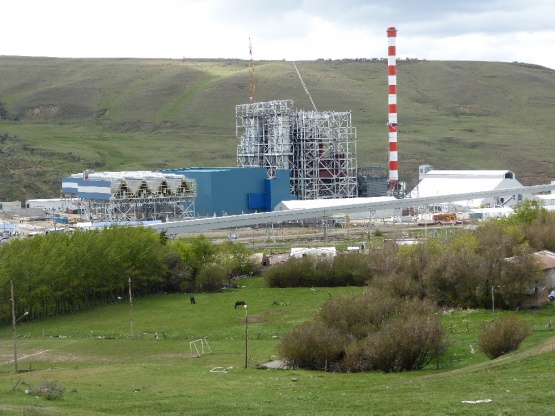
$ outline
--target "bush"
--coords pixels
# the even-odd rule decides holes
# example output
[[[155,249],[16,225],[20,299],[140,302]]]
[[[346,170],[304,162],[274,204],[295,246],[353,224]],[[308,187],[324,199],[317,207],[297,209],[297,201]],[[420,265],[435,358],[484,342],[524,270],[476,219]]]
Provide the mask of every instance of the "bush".
[[[371,335],[365,340],[363,351],[367,361],[366,365],[368,369],[386,372],[393,372],[417,370],[424,368],[430,361],[443,353],[447,347],[444,330],[439,320],[434,317],[402,314],[398,316],[386,325],[382,330]]]
[[[202,292],[216,292],[220,291],[225,284],[226,280],[226,273],[220,266],[211,265],[201,268],[195,280],[197,289]]]
[[[362,286],[368,282],[371,278],[373,273],[369,256],[351,253],[353,254],[341,254],[332,258],[328,257],[324,257],[308,256],[300,258],[291,258],[287,261],[273,266],[264,272],[264,277],[266,282],[269,287],[326,287],[349,286]]]
[[[432,307],[429,302],[396,298],[386,295],[383,291],[373,290],[360,295],[353,295],[343,298],[331,298],[320,310],[313,321],[296,328],[284,337],[278,351],[288,364],[310,369],[320,369],[327,368],[342,371],[358,371],[379,370],[385,372],[416,370],[423,368],[433,359],[439,357],[447,348],[446,334],[436,315],[432,313]]]
[[[35,386],[29,393],[38,396],[44,397],[49,400],[61,399],[65,390],[65,386],[56,382],[52,381],[39,381]]]
[[[285,336],[279,346],[278,352],[284,359],[288,366],[320,370],[325,369],[329,366],[340,361],[343,356],[343,341],[340,333],[337,329],[330,328],[319,322],[307,322],[300,326],[295,328]]]
[[[315,276],[314,262],[309,256],[301,258],[291,258],[287,261],[273,266],[266,270],[264,277],[266,284],[270,287],[278,287],[282,288],[289,287],[309,287],[314,286]]]
[[[317,315],[317,319],[326,325],[335,328],[341,332],[357,339],[363,339],[370,333],[375,332],[380,330],[382,326],[399,307],[401,300],[386,295],[382,292],[377,290],[368,290],[362,294],[352,295],[345,297],[338,297],[329,299],[321,308]]]
[[[351,253],[347,254],[340,254],[334,257],[330,266],[331,268],[331,273],[327,272],[331,278],[329,286],[364,286],[372,278],[373,272],[372,270],[369,256],[365,254]]]
[[[532,325],[526,322],[519,321],[513,316],[500,318],[488,325],[484,325],[479,334],[479,348],[488,358],[493,359],[518,349],[522,341],[528,337],[533,331]]]

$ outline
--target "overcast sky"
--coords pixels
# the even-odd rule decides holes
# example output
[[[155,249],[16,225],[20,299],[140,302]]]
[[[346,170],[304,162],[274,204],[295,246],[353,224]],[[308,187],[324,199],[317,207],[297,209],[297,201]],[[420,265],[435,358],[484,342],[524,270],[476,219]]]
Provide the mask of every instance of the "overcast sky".
[[[0,45],[0,55],[67,57],[196,58],[230,58],[249,59],[249,37],[252,43],[253,60],[294,60],[380,58],[387,56],[387,26],[397,27],[397,55],[399,59],[411,58],[442,60],[516,61],[541,65],[555,69],[555,0],[255,0],[2,0],[0,9],[2,17],[2,41]]]

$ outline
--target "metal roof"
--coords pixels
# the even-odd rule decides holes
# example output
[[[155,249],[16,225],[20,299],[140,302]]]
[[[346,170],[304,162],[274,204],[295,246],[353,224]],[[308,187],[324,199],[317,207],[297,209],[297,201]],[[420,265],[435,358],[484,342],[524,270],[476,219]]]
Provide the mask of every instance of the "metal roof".
[[[421,197],[428,197],[453,194],[454,193],[467,193],[512,188],[524,187],[515,177],[513,172],[506,170],[431,170],[425,174],[423,178],[417,186],[409,194],[410,198]],[[472,207],[482,206],[487,204],[493,202],[488,196],[483,198],[475,198],[467,200],[453,201],[457,204]]]
[[[335,207],[340,208],[344,206],[363,205],[371,203],[396,200],[397,199],[389,195],[384,197],[376,197],[354,198],[332,199],[299,200],[290,200],[281,202],[274,207],[274,211],[278,211],[302,209],[306,209],[328,207]]]

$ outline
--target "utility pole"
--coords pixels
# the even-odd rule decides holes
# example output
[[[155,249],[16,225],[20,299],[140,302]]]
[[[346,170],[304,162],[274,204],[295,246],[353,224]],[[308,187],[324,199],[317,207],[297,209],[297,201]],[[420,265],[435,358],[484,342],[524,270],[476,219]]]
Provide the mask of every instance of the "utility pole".
[[[132,297],[131,278],[128,279],[129,291],[130,311],[130,318],[131,334],[131,338],[134,339],[134,335],[133,316],[133,310]]]
[[[244,305],[245,311],[245,368],[249,367],[248,366],[248,317],[247,306],[246,304]]]
[[[13,280],[10,281],[11,285],[11,295],[12,309],[13,331],[13,343],[14,361],[14,365],[15,373],[19,372],[18,371],[17,356],[17,346],[16,337],[17,339],[16,330],[16,324],[17,322],[15,312],[15,302],[14,291]]]

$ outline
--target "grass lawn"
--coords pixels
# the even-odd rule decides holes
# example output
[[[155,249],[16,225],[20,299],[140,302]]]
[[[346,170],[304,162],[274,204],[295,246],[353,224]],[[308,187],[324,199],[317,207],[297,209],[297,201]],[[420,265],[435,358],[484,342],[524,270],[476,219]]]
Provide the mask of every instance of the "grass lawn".
[[[133,323],[135,339],[131,339],[130,305],[126,302],[33,322],[21,322],[18,326],[17,348],[19,373],[14,373],[12,333],[11,325],[0,328],[0,414],[70,415],[181,414],[207,415],[237,413],[244,415],[414,415],[500,415],[551,414],[555,397],[555,334],[549,326],[555,311],[554,304],[538,310],[517,312],[520,318],[534,323],[535,330],[517,351],[491,361],[478,351],[477,340],[480,325],[491,320],[491,311],[447,311],[441,316],[452,342],[448,354],[437,363],[432,363],[422,371],[396,374],[364,373],[344,374],[299,370],[256,369],[256,365],[270,360],[275,354],[280,337],[294,326],[313,317],[316,310],[328,297],[361,291],[361,288],[291,289],[265,289],[261,278],[251,278],[240,282],[246,287],[228,293],[212,294],[195,294],[196,304],[191,304],[188,295],[162,295],[133,299]],[[25,392],[41,381],[52,381],[66,388],[62,399],[50,400]],[[212,352],[192,358],[190,342],[205,337]],[[245,355],[245,316],[248,312],[248,355]],[[236,300],[245,300],[248,309],[233,309]],[[496,317],[509,313],[496,311]],[[218,367],[226,371],[212,372]]]

